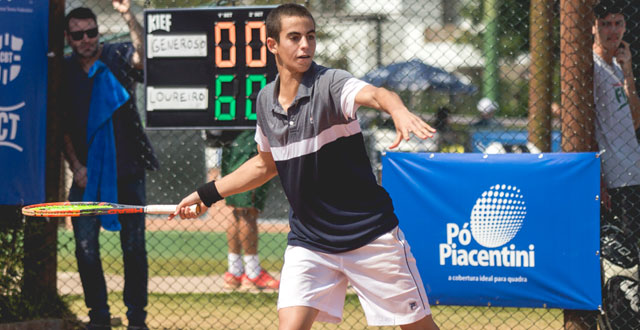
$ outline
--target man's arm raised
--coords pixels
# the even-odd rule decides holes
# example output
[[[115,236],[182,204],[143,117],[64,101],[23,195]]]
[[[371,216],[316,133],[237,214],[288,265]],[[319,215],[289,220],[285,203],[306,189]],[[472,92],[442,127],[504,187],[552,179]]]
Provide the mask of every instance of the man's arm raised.
[[[144,50],[143,35],[144,35],[142,27],[130,10],[130,0],[112,0],[113,8],[120,13],[127,24],[129,28],[131,40],[134,47],[135,51],[132,57],[132,64],[136,69],[143,69]]]

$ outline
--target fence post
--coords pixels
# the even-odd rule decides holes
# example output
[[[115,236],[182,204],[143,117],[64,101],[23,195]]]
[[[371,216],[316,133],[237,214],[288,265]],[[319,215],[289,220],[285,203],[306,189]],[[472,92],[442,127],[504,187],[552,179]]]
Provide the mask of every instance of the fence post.
[[[567,152],[575,152],[596,150],[594,122],[595,118],[593,88],[593,65],[591,28],[593,21],[593,5],[595,0],[560,0],[560,39],[562,131],[562,151]],[[574,330],[597,329],[596,312],[572,310],[564,310],[564,328]]]
[[[58,111],[60,107],[59,93],[64,43],[63,35],[65,0],[49,0],[49,40],[47,108],[47,141],[45,163],[45,197],[48,202],[61,201],[62,162],[60,153],[61,131]],[[58,220],[53,218],[41,219],[27,217],[24,236],[24,294],[34,297],[44,294],[57,295],[57,262],[56,257]]]
[[[498,44],[497,26],[498,24],[498,2],[501,0],[485,0],[483,10],[484,14],[483,21],[485,24],[483,47],[485,65],[483,77],[483,96],[487,97],[493,101],[498,101],[499,93],[499,83],[498,52],[497,54]]]
[[[529,141],[542,151],[547,152],[551,151],[551,112],[553,73],[553,56],[552,52],[553,42],[552,36],[553,20],[553,11],[554,1],[548,0],[532,0],[530,8],[530,43],[531,57],[529,91],[529,121],[528,125],[529,137]]]

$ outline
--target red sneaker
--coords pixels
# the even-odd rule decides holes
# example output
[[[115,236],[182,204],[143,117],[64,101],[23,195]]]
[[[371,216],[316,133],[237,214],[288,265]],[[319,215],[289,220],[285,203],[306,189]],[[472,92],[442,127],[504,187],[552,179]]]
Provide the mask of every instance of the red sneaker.
[[[242,275],[242,289],[248,290],[255,289],[263,290],[264,289],[278,289],[279,285],[279,281],[275,279],[263,269],[260,273],[255,279],[251,279],[245,274]]]
[[[241,276],[236,276],[228,272],[225,272],[224,277],[224,288],[227,289],[235,289],[239,288],[245,275],[244,272]]]

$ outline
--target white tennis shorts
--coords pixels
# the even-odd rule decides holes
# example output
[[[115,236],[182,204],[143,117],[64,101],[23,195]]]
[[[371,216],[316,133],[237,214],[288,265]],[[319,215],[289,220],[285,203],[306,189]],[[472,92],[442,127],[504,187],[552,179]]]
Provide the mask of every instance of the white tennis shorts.
[[[431,313],[426,293],[413,256],[401,230],[397,227],[365,246],[348,252],[333,254],[321,253],[297,246],[288,246],[285,253],[279,290],[278,309],[296,306],[308,306],[319,310],[317,321],[336,323],[341,321],[347,286],[351,285],[358,295],[369,325],[374,326],[397,325],[409,324],[418,321]]]

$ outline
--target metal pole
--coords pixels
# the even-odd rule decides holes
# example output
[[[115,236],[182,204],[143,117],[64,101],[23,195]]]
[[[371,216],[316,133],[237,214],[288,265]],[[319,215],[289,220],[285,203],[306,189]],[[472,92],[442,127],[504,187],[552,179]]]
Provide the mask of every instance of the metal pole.
[[[591,151],[597,149],[594,124],[595,116],[594,110],[592,41],[591,28],[593,20],[592,6],[594,0],[561,0],[560,34],[561,64],[562,150],[566,152]]]
[[[562,127],[562,151],[567,152],[576,152],[596,150],[594,121],[593,66],[592,43],[591,27],[594,19],[592,9],[595,0],[561,0],[560,5],[561,89]],[[593,329],[597,328],[596,316],[598,312],[573,310],[564,310],[564,328],[574,330]]]
[[[381,28],[382,23],[385,19],[384,17],[380,16],[379,15],[376,19],[376,63],[377,67],[381,67],[382,65],[382,26]]]
[[[498,13],[497,6],[499,0],[484,0],[484,19],[485,31],[483,36],[485,67],[483,75],[483,95],[496,102],[499,94],[498,87],[499,75],[497,45],[497,25]]]
[[[552,50],[553,44],[552,36],[553,16],[552,7],[555,1],[549,0],[531,0],[530,21],[530,43],[531,57],[529,91],[529,120],[528,124],[529,140],[539,149],[544,152],[551,152],[551,116],[553,60]]]

